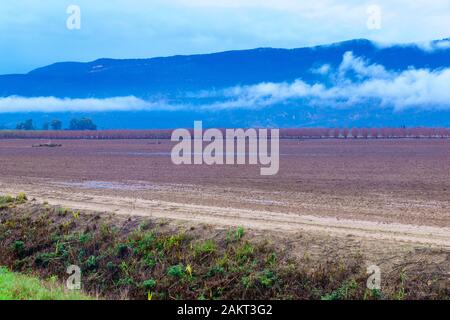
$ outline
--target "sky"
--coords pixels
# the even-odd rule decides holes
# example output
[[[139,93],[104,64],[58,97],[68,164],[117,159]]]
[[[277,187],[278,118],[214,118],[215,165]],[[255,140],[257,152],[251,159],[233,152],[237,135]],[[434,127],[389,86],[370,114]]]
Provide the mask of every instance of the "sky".
[[[100,58],[146,58],[171,55],[204,53],[261,47],[273,47],[292,48],[330,43],[357,38],[365,38],[384,43],[398,43],[423,42],[450,37],[450,0],[375,0],[371,1],[341,0],[189,0],[45,0],[18,0],[12,1],[0,0],[0,74],[25,73],[35,68],[62,61],[90,61]],[[80,28],[67,28],[68,21],[75,27],[79,17],[67,9],[74,5],[80,9]]]

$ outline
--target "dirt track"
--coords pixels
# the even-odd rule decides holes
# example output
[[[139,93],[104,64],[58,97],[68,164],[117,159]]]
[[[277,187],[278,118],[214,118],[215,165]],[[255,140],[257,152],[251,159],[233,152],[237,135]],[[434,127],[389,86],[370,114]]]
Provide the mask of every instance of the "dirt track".
[[[2,193],[16,194],[23,191],[31,198],[54,205],[83,210],[113,212],[123,215],[137,215],[171,219],[221,226],[235,226],[240,225],[251,229],[285,233],[296,233],[300,231],[319,234],[337,236],[352,236],[362,240],[382,240],[445,248],[450,248],[450,228],[442,227],[424,226],[356,220],[293,214],[272,211],[254,210],[213,206],[190,204],[157,200],[148,200],[121,196],[107,195],[99,195],[87,190],[76,189],[69,190],[53,188],[45,185],[13,185],[0,184]]]

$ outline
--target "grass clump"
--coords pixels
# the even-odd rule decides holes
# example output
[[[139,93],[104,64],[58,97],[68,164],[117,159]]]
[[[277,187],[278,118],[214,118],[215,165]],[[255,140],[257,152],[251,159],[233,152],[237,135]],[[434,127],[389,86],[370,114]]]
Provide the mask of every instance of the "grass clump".
[[[26,202],[28,200],[26,194],[22,192],[18,194],[15,200],[18,204],[22,204]]]
[[[153,279],[149,279],[147,280],[146,280],[142,283],[143,287],[147,290],[153,289],[156,285],[157,281]]]
[[[168,268],[167,273],[170,276],[177,278],[182,278],[186,275],[185,272],[185,267],[181,264],[177,264],[179,265],[175,265]]]
[[[60,285],[58,285],[54,279],[46,282],[42,281],[37,278],[21,274],[11,272],[7,269],[3,267],[0,267],[0,300],[89,300],[89,297],[79,292],[67,291]]]
[[[234,230],[229,230],[227,236],[227,241],[230,242],[235,242],[241,240],[245,234],[245,231],[243,227],[239,226]]]
[[[352,279],[343,283],[343,285],[329,294],[325,295],[320,299],[324,300],[346,300],[351,298],[355,293],[358,287],[358,285],[355,280]]]
[[[22,204],[26,202],[27,200],[26,195],[23,193],[19,193],[19,195],[18,196],[14,198],[13,196],[9,195],[0,196],[0,210],[4,210],[9,208],[15,205],[16,204]]]
[[[215,252],[216,250],[216,243],[212,240],[207,240],[205,241],[204,241],[195,245],[194,247],[194,251],[196,256],[201,256],[207,254],[211,254]]]

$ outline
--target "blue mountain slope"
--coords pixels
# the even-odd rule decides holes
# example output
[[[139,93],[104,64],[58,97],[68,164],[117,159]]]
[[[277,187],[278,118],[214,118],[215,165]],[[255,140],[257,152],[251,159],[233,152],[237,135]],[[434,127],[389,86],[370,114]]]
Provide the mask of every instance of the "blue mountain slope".
[[[210,54],[161,58],[120,60],[102,59],[87,63],[68,62],[58,63],[31,71],[27,74],[0,76],[0,97],[17,96],[28,97],[87,98],[104,98],[130,96],[151,100],[157,97],[170,101],[195,103],[186,98],[186,93],[216,90],[242,85],[252,85],[265,82],[290,83],[298,79],[310,84],[319,83],[327,85],[327,81],[322,75],[310,71],[325,65],[337,70],[345,53],[351,51],[354,56],[382,66],[389,71],[401,72],[412,68],[419,69],[439,70],[450,67],[450,48],[443,47],[435,50],[425,50],[413,44],[381,47],[367,40],[353,40],[334,44],[308,48],[288,49],[261,48],[251,50],[233,51]],[[353,106],[344,110],[320,108],[309,105],[302,100],[292,105],[275,105],[258,110],[228,110],[154,111],[83,113],[62,113],[57,116],[66,121],[72,116],[88,115],[96,119],[100,128],[169,128],[192,125],[192,119],[205,119],[209,126],[279,126],[284,127],[307,126],[362,126],[409,125],[450,126],[450,112],[445,110],[426,111],[413,109],[402,112],[395,112],[370,104]],[[33,116],[39,123],[56,115],[40,113],[27,115],[22,113],[0,114],[0,125],[13,126],[15,121]]]
[[[212,54],[135,60],[124,60],[102,59],[87,63],[76,63],[72,62],[58,63],[34,70],[24,75],[8,75],[0,76],[0,96],[16,95],[30,97],[42,96],[69,97],[75,98],[94,97],[102,98],[106,97],[130,95],[144,98],[157,94],[172,95],[182,91],[204,90],[212,88],[221,88],[239,85],[246,85],[264,82],[290,82],[300,78],[306,81],[316,81],[318,76],[311,73],[310,69],[326,64],[333,66],[339,65],[345,52],[352,51],[355,56],[364,57],[374,63],[380,64],[391,70],[404,70],[412,66],[416,68],[434,68],[450,67],[450,50],[425,51],[414,45],[398,46],[380,48],[366,40],[355,40],[331,45],[287,50],[283,49],[262,48],[253,50],[233,51]]]

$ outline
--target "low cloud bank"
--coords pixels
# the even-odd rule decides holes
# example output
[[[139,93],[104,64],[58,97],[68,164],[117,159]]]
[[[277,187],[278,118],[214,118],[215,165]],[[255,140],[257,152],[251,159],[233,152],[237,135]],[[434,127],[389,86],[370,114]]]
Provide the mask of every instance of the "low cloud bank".
[[[387,71],[382,65],[370,64],[362,58],[356,57],[350,51],[343,56],[342,62],[337,69],[333,70],[327,65],[310,72],[323,75],[325,81],[332,84],[327,86],[321,83],[309,84],[299,79],[291,83],[263,83],[251,86],[235,87],[211,94],[226,97],[231,100],[216,105],[224,108],[242,106],[265,106],[299,100],[314,106],[325,106],[337,108],[346,108],[358,105],[378,105],[382,107],[391,107],[398,111],[412,108],[428,110],[450,109],[450,69],[444,69],[431,71],[427,69],[411,69],[400,72]]]
[[[397,111],[408,109],[429,110],[450,110],[450,69],[431,70],[427,69],[410,69],[398,72],[387,70],[384,66],[370,63],[362,58],[354,56],[352,52],[346,52],[338,68],[325,65],[310,72],[324,78],[321,82],[310,84],[300,79],[290,83],[263,83],[247,86],[238,86],[222,90],[208,91],[192,94],[186,94],[186,104],[171,104],[164,100],[146,101],[133,96],[102,99],[61,99],[53,97],[26,98],[22,97],[8,97],[0,98],[0,113],[27,112],[89,112],[118,111],[195,110],[215,110],[241,108],[258,108],[289,103],[297,103],[301,106],[307,104],[313,106],[340,108],[350,108],[354,106],[378,106],[382,108],[392,108]],[[205,99],[212,102],[204,103]]]
[[[151,102],[140,99],[133,96],[123,97],[118,97],[102,99],[91,98],[85,99],[63,99],[52,97],[42,97],[30,98],[14,96],[0,98],[0,113],[32,112],[95,112],[114,111],[167,110],[175,109],[176,107],[169,104],[164,101]]]

